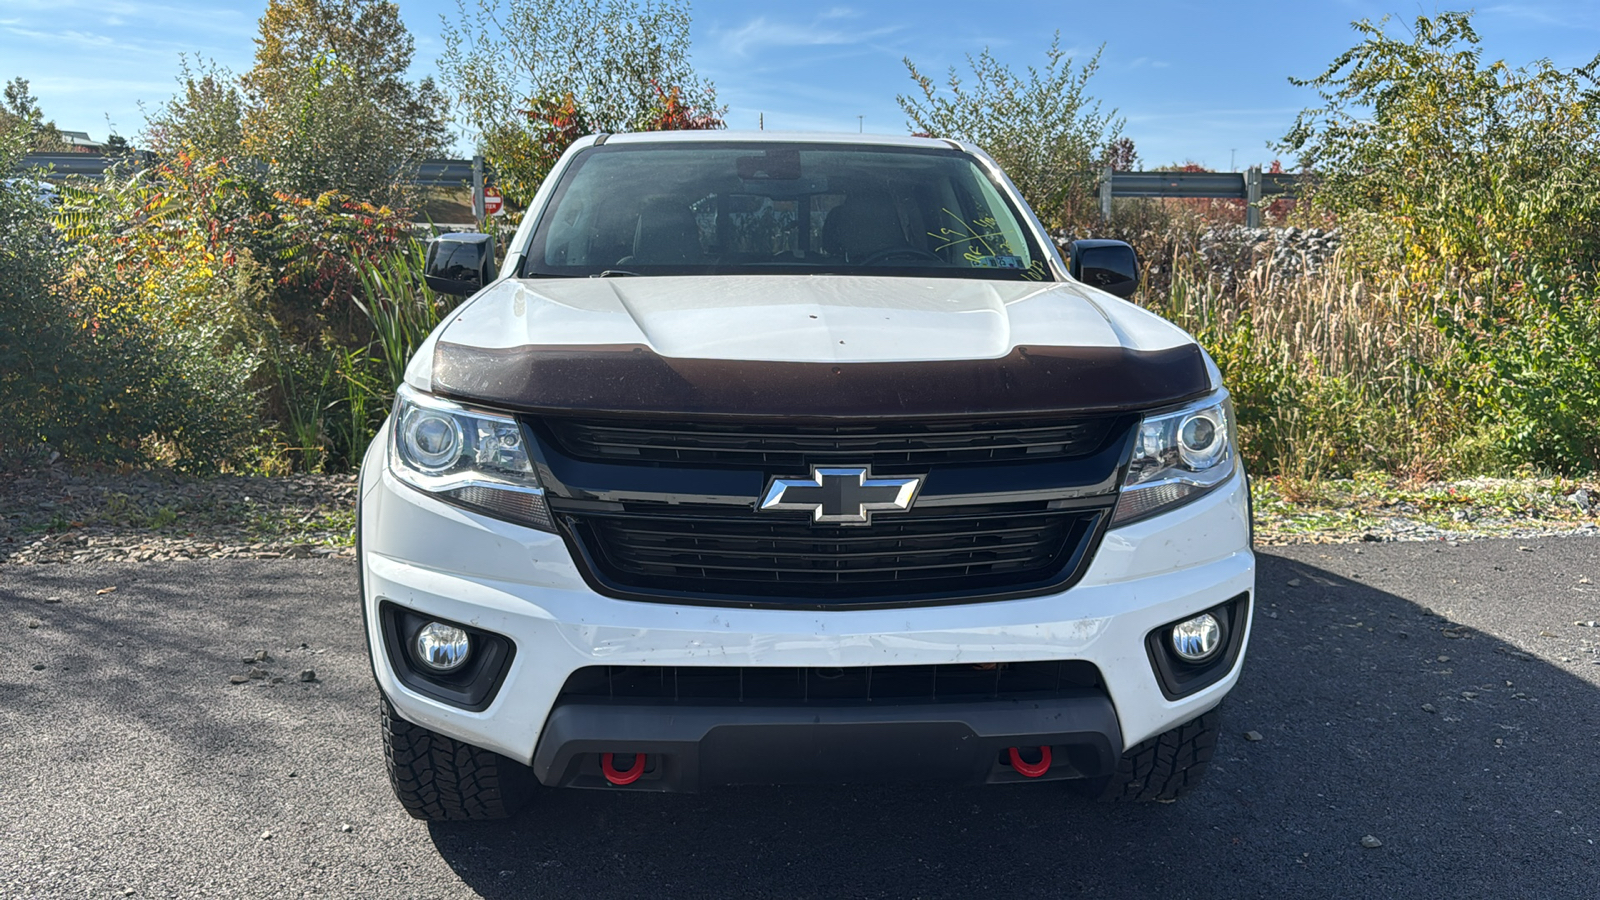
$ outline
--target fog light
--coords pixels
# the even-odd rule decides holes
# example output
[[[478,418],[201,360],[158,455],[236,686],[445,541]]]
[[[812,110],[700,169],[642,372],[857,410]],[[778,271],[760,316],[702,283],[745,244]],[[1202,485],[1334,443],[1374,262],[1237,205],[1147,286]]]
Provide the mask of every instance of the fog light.
[[[445,673],[456,671],[465,664],[470,652],[470,643],[468,634],[462,628],[437,622],[430,622],[419,629],[413,641],[414,656],[421,665],[434,672]]]
[[[1172,649],[1182,660],[1192,663],[1204,662],[1215,654],[1221,645],[1221,626],[1215,617],[1209,613],[1204,613],[1173,626],[1171,636]]]

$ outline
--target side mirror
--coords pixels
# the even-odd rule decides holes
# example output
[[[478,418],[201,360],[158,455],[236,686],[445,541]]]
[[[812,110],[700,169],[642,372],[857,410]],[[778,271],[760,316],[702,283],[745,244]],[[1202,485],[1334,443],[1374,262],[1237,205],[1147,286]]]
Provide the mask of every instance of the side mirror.
[[[477,233],[453,233],[438,236],[429,242],[424,265],[424,280],[428,287],[440,293],[465,296],[476,292],[495,278],[494,238],[490,235]]]
[[[1128,243],[1112,240],[1086,239],[1072,242],[1070,249],[1069,273],[1074,279],[1124,299],[1132,296],[1139,284],[1139,269],[1136,253]]]

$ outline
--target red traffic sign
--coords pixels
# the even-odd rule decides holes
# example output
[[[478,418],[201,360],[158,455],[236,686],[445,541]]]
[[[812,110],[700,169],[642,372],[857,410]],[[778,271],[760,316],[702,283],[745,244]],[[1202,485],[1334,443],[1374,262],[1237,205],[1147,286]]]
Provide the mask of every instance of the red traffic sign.
[[[498,216],[504,213],[504,202],[500,191],[496,188],[486,187],[484,191],[483,209],[486,216]]]

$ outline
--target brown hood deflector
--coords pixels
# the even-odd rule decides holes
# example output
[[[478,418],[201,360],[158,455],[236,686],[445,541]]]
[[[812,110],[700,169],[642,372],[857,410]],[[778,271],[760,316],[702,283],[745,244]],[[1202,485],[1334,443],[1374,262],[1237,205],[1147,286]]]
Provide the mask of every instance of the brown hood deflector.
[[[1212,390],[1200,348],[1191,344],[1154,352],[1119,348],[1018,348],[998,359],[849,363],[787,362],[667,358],[638,345],[546,346],[482,349],[440,341],[436,346],[432,380],[435,394],[514,411],[829,418],[915,417],[1146,410],[1202,396]]]

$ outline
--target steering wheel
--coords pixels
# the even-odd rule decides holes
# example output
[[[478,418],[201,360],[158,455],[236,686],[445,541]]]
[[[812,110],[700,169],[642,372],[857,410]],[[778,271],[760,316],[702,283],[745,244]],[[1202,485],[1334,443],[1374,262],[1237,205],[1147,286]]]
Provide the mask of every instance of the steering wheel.
[[[942,258],[931,252],[913,247],[907,246],[884,248],[874,252],[863,258],[858,265],[869,266],[892,258],[909,258],[922,259],[940,263],[945,262]]]

